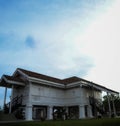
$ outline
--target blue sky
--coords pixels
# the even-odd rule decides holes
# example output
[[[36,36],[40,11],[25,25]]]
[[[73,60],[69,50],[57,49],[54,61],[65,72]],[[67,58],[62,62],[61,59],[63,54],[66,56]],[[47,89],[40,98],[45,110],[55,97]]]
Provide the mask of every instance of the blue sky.
[[[119,53],[119,42],[120,38],[119,35],[120,31],[119,8],[120,3],[119,0],[99,0],[101,1],[95,0],[0,0],[0,77],[4,74],[12,75],[16,68],[18,67],[34,71],[56,77],[63,78],[71,76],[78,76],[100,84],[113,89],[120,91],[119,82],[119,67],[120,59],[118,55]],[[0,91],[3,92],[3,87]]]

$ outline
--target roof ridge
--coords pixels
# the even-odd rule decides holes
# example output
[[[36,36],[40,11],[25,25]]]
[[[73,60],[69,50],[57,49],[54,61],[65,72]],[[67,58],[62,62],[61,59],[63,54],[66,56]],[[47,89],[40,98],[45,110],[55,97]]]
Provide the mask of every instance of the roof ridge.
[[[70,76],[72,77],[68,77],[61,80],[63,80],[75,78],[81,79],[79,77],[75,76]]]
[[[24,73],[24,71],[36,74],[48,77],[60,80],[63,80],[61,79],[47,75],[36,72],[33,71],[20,68],[18,68],[18,69],[23,71]]]
[[[74,76],[67,78],[62,79],[50,76],[46,75],[36,72],[35,72],[21,68],[17,68],[18,70],[22,70],[21,71],[29,76],[42,79],[50,81],[59,83],[63,84],[67,84],[79,81],[81,79],[79,77],[75,76]]]
[[[50,81],[53,81],[54,83],[54,81],[59,83],[63,83],[62,80],[62,79],[54,77],[47,75],[36,72],[24,69],[20,68],[16,68],[19,70],[23,72],[23,73],[28,75],[29,76],[42,79]]]

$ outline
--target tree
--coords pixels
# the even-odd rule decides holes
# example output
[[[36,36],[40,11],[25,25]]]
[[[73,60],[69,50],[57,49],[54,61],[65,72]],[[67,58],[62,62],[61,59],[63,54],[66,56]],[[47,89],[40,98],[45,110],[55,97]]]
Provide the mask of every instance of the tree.
[[[108,96],[106,94],[103,98],[103,102],[104,108],[106,113],[110,112],[109,111],[108,98],[109,98],[111,109],[112,114],[111,112],[112,115],[114,112],[114,107],[115,105],[116,114],[119,115],[120,115],[120,97],[118,96],[112,95],[112,94]],[[113,103],[114,100],[114,105]]]

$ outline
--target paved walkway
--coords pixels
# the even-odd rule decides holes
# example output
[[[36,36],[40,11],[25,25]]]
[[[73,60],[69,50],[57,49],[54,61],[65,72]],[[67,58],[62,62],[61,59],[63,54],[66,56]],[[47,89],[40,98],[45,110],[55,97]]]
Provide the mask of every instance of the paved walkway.
[[[15,123],[24,122],[28,122],[24,120],[17,120],[15,121],[0,121],[0,125],[2,123]]]
[[[37,121],[41,121],[39,120],[33,120],[29,121],[25,120],[16,120],[14,121],[0,121],[0,124],[5,123],[15,123],[26,122],[30,122]]]

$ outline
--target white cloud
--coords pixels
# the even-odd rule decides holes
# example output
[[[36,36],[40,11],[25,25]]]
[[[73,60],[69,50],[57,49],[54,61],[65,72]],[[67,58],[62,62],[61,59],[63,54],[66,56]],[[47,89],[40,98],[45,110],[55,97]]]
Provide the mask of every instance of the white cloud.
[[[119,36],[120,30],[120,14],[119,16],[120,8],[119,10],[120,5],[120,1],[118,0],[111,6],[110,6],[108,10],[99,17],[90,25],[85,33],[82,37],[83,43],[84,43],[84,47],[82,51],[85,53],[85,52],[94,58],[95,66],[95,67],[91,69],[90,73],[85,77],[87,78],[96,82],[97,82],[114,89],[118,91],[120,91],[119,83],[120,67],[119,69],[120,59],[119,55],[120,51],[119,52],[120,44],[120,34]]]
[[[26,37],[30,36],[36,40],[34,40],[35,48],[32,49],[28,48],[24,48],[16,52],[16,50],[14,53],[14,50],[1,52],[2,62],[6,65],[11,65],[15,67],[25,67],[29,68],[33,70],[37,70],[39,72],[48,71],[52,72],[49,74],[62,77],[64,76],[73,75],[79,72],[79,75],[83,75],[87,73],[90,67],[91,69],[93,61],[88,57],[88,56],[84,54],[81,50],[83,43],[78,41],[78,39],[76,42],[76,38],[81,34],[81,29],[83,29],[84,21],[79,22],[77,17],[75,19],[72,17],[65,20],[63,19],[59,21],[53,25],[48,27],[48,28],[43,29],[43,33],[42,34],[40,29],[39,31],[39,25],[36,31],[32,26],[31,31],[30,28],[26,29],[30,31],[24,32],[20,36],[22,36],[22,40],[26,40]],[[59,71],[59,75],[55,74],[57,72],[55,71]],[[19,42],[19,46],[22,47],[20,42]],[[6,56],[8,60],[8,62],[6,62]],[[19,32],[17,34],[19,37]],[[23,45],[25,44],[22,41]],[[18,45],[18,44],[16,41],[17,45]],[[68,21],[70,20],[71,22]]]
[[[70,12],[62,16],[56,18],[56,21],[50,22],[50,24],[46,24],[46,26],[42,21],[42,24],[38,22],[30,22],[26,24],[23,23],[22,26],[26,26],[22,28],[20,24],[20,26],[17,27],[18,31],[16,31],[17,36],[23,37],[22,38],[22,40],[26,40],[26,37],[30,36],[35,39],[34,42],[36,48],[33,49],[25,48],[22,50],[16,52],[10,51],[1,53],[2,58],[2,62],[3,62],[7,65],[11,64],[12,66],[17,67],[27,67],[32,69],[33,70],[37,70],[38,72],[47,71],[52,71],[50,75],[55,75],[56,71],[60,71],[57,73],[65,73],[59,76],[64,76],[73,75],[79,73],[80,76],[86,75],[90,68],[92,68],[94,64],[92,60],[93,60],[94,56],[92,59],[91,55],[89,55],[88,51],[84,51],[83,48],[86,42],[86,34],[88,33],[84,33],[89,23],[92,21],[95,14],[99,14],[99,10],[95,9],[100,7],[97,3],[95,8],[92,3],[87,4],[83,2],[85,6],[81,9],[77,8],[73,11],[74,10],[69,10]],[[8,58],[8,62],[6,62],[6,57]],[[21,47],[21,43],[19,42],[19,43]],[[54,73],[53,71],[54,68]]]
[[[92,4],[89,7],[89,4],[85,6],[84,10],[79,9],[75,9],[71,16],[71,13],[73,10],[69,10],[70,12],[57,18],[55,17],[49,21],[42,22],[47,19],[43,19],[41,22],[39,16],[37,19],[30,22],[22,22],[21,24],[13,26],[11,24],[7,29],[7,34],[12,31],[15,38],[14,42],[17,48],[16,51],[13,45],[11,48],[11,50],[0,51],[1,60],[0,64],[3,68],[3,65],[11,67],[14,67],[14,71],[17,67],[21,67],[52,76],[61,77],[66,77],[75,75],[77,76],[84,77],[91,81],[97,82],[104,85],[104,86],[112,88],[120,92],[119,80],[120,70],[119,66],[120,62],[119,53],[119,46],[120,39],[119,35],[120,31],[120,18],[119,11],[120,1],[116,0],[116,1],[105,9],[106,7],[101,5],[100,9],[96,9],[100,7],[98,5],[94,8]],[[23,44],[28,36],[34,37],[34,48],[28,48]],[[0,101],[0,104],[2,104],[2,101]],[[18,51],[18,47],[20,48]],[[6,44],[9,45],[9,43]],[[5,70],[8,71],[8,69]]]

